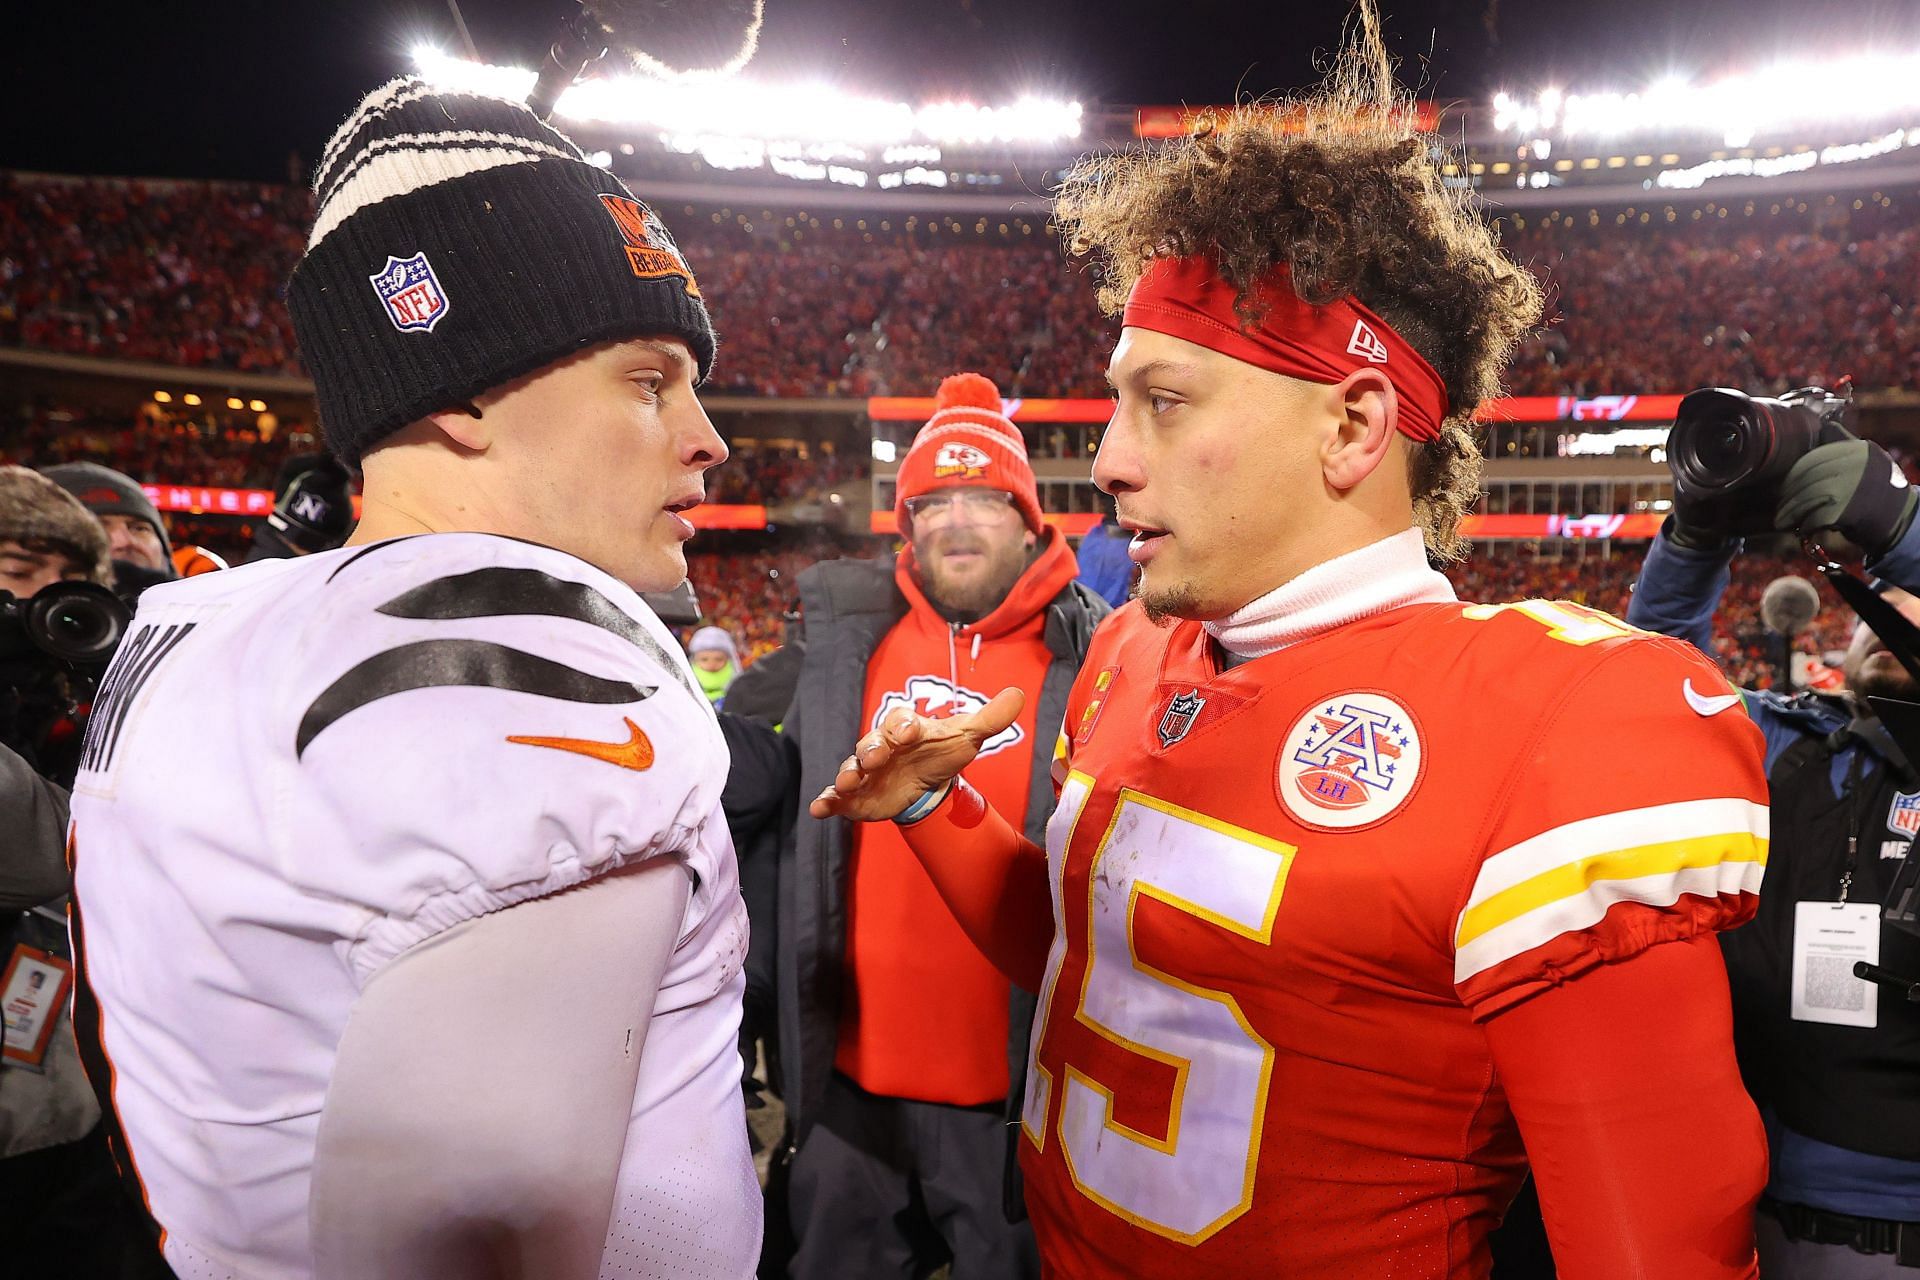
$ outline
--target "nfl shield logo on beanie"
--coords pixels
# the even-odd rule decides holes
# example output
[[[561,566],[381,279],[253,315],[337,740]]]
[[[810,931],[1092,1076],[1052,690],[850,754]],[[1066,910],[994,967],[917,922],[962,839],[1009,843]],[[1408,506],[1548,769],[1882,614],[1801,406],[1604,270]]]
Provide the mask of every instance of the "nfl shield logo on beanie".
[[[449,301],[423,251],[402,260],[389,255],[385,267],[367,277],[386,308],[390,321],[401,331],[431,331],[449,309]]]

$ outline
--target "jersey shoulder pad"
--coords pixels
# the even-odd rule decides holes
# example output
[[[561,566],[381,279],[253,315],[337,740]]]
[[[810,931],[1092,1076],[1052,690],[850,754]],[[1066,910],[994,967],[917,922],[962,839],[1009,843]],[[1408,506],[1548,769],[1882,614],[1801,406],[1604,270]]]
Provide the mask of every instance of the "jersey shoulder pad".
[[[584,563],[548,549],[481,535],[438,535],[370,548],[360,560],[348,559],[310,592],[312,623],[274,729],[285,774],[285,821],[275,824],[281,862],[305,887],[363,905],[378,921],[354,963],[363,970],[461,919],[566,887],[635,858],[687,848],[718,804],[727,758],[713,711],[697,693],[677,645],[632,590]]]
[[[1635,633],[1593,657],[1514,734],[1523,744],[1493,805],[1489,831],[1454,928],[1456,990],[1483,1017],[1607,962],[1622,960],[1655,944],[1737,926],[1753,914],[1768,849],[1769,817],[1763,738],[1746,714],[1739,693],[1689,645]]]

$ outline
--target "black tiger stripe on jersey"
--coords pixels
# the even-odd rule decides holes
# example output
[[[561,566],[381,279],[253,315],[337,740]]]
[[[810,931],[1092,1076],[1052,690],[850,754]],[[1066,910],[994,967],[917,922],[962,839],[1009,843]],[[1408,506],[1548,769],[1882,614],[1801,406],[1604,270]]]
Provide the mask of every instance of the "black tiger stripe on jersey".
[[[706,703],[670,654],[636,621],[593,586],[556,577],[537,568],[489,567],[433,580],[405,592],[379,607],[378,611],[389,616],[426,620],[469,619],[502,616],[544,616],[576,620],[606,630],[630,642],[677,679],[695,700]]]
[[[320,733],[351,712],[383,698],[425,688],[463,686],[493,688],[580,703],[611,705],[636,703],[654,695],[657,688],[593,676],[543,657],[496,643],[464,638],[407,643],[366,659],[339,677],[309,706],[298,728],[296,742],[297,759]]]
[[[75,978],[70,1016],[78,1057],[99,1104],[102,1131],[123,1186],[136,1206],[140,1219],[155,1241],[164,1247],[165,1230],[152,1214],[149,1199],[119,1116],[114,1095],[115,1072],[101,1039],[101,1012],[90,982],[82,909],[77,894],[69,899],[68,913]],[[78,858],[77,833],[69,830],[67,857],[70,874]]]

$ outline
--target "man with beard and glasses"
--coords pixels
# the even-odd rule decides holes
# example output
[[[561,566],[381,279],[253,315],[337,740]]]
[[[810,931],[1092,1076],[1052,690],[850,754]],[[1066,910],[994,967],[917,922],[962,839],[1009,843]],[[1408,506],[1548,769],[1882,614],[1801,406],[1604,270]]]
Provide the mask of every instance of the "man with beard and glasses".
[[[1006,1182],[1011,1112],[1033,1005],[968,940],[897,830],[802,816],[780,873],[778,921],[780,1043],[791,1143],[789,1212],[797,1246],[791,1274],[804,1280],[900,1276],[950,1253],[956,1278],[1037,1276],[1031,1231],[1008,1220]],[[1105,602],[1076,582],[1077,561],[1060,532],[1043,521],[1024,441],[989,379],[960,373],[941,383],[934,412],[900,463],[896,515],[905,546],[894,562],[828,561],[800,575],[804,655],[784,734],[799,745],[802,795],[814,795],[841,767],[847,744],[901,706],[938,718],[972,712],[1008,683],[1030,692],[1029,710],[984,744],[974,777],[1011,821],[1038,836],[1051,812],[1050,746],[1070,688]]]
[[[1920,975],[1920,938],[1880,922],[1882,906],[1920,828],[1920,778],[1866,701],[1869,696],[1920,700],[1920,688],[1864,621],[1856,628],[1844,662],[1845,691],[1835,694],[1741,690],[1745,710],[1766,736],[1773,844],[1754,921],[1721,937],[1733,995],[1737,1054],[1743,1074],[1767,1124],[1772,1165],[1756,1226],[1763,1275],[1786,1280],[1920,1275],[1920,1164],[1920,1008],[1851,975],[1851,962],[1839,963],[1830,989],[1801,989],[1796,977],[1835,968],[1835,956],[1813,950],[1820,936],[1852,935],[1877,952],[1878,963],[1895,974]],[[1864,551],[1881,595],[1911,621],[1920,622],[1920,533],[1913,516],[1920,499],[1886,451],[1866,440],[1822,444],[1797,462],[1783,484],[1772,522],[1782,533],[1835,529]],[[1713,516],[1676,495],[1675,511],[1648,555],[1626,620],[1712,651],[1713,617],[1742,543],[1714,527]],[[1702,715],[1715,715],[1721,699],[1701,698],[1694,705]]]
[[[1566,602],[1462,603],[1431,561],[1459,555],[1458,521],[1480,492],[1472,419],[1541,307],[1538,287],[1442,176],[1450,154],[1395,88],[1373,0],[1363,0],[1327,88],[1301,103],[1215,112],[1186,140],[1092,159],[1066,176],[1052,212],[1123,320],[1107,371],[1118,396],[1092,472],[1133,534],[1137,597],[1100,626],[1055,748],[1060,796],[1044,850],[1012,829],[972,783],[977,749],[1024,712],[1014,688],[965,718],[891,712],[809,807],[812,814],[893,821],[977,946],[1039,996],[1018,1145],[1035,1235],[1050,1277],[1486,1280],[1489,1238],[1530,1167],[1562,1280],[1752,1280],[1752,1210],[1765,1167],[1762,1128],[1735,1066],[1723,962],[1711,935],[1751,916],[1766,849],[1760,734],[1738,716],[1701,717],[1682,694],[1732,695],[1700,654]]]

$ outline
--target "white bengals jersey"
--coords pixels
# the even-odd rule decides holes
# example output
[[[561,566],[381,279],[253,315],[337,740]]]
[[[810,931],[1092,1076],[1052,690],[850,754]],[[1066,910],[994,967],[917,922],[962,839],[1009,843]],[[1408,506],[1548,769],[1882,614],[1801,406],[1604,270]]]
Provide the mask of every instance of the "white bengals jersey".
[[[675,642],[634,591],[586,563],[551,549],[480,534],[422,536],[206,575],[149,590],[97,701],[73,802],[78,1035],[123,1172],[132,1176],[182,1279],[288,1280],[312,1274],[308,1203],[317,1127],[347,1015],[367,982],[404,951],[468,919],[567,888],[648,856],[683,858],[696,882],[648,1028],[601,1277],[739,1278],[754,1270],[762,1213],[740,1105],[737,1041],[747,924],[720,799],[727,763],[722,735]]]

